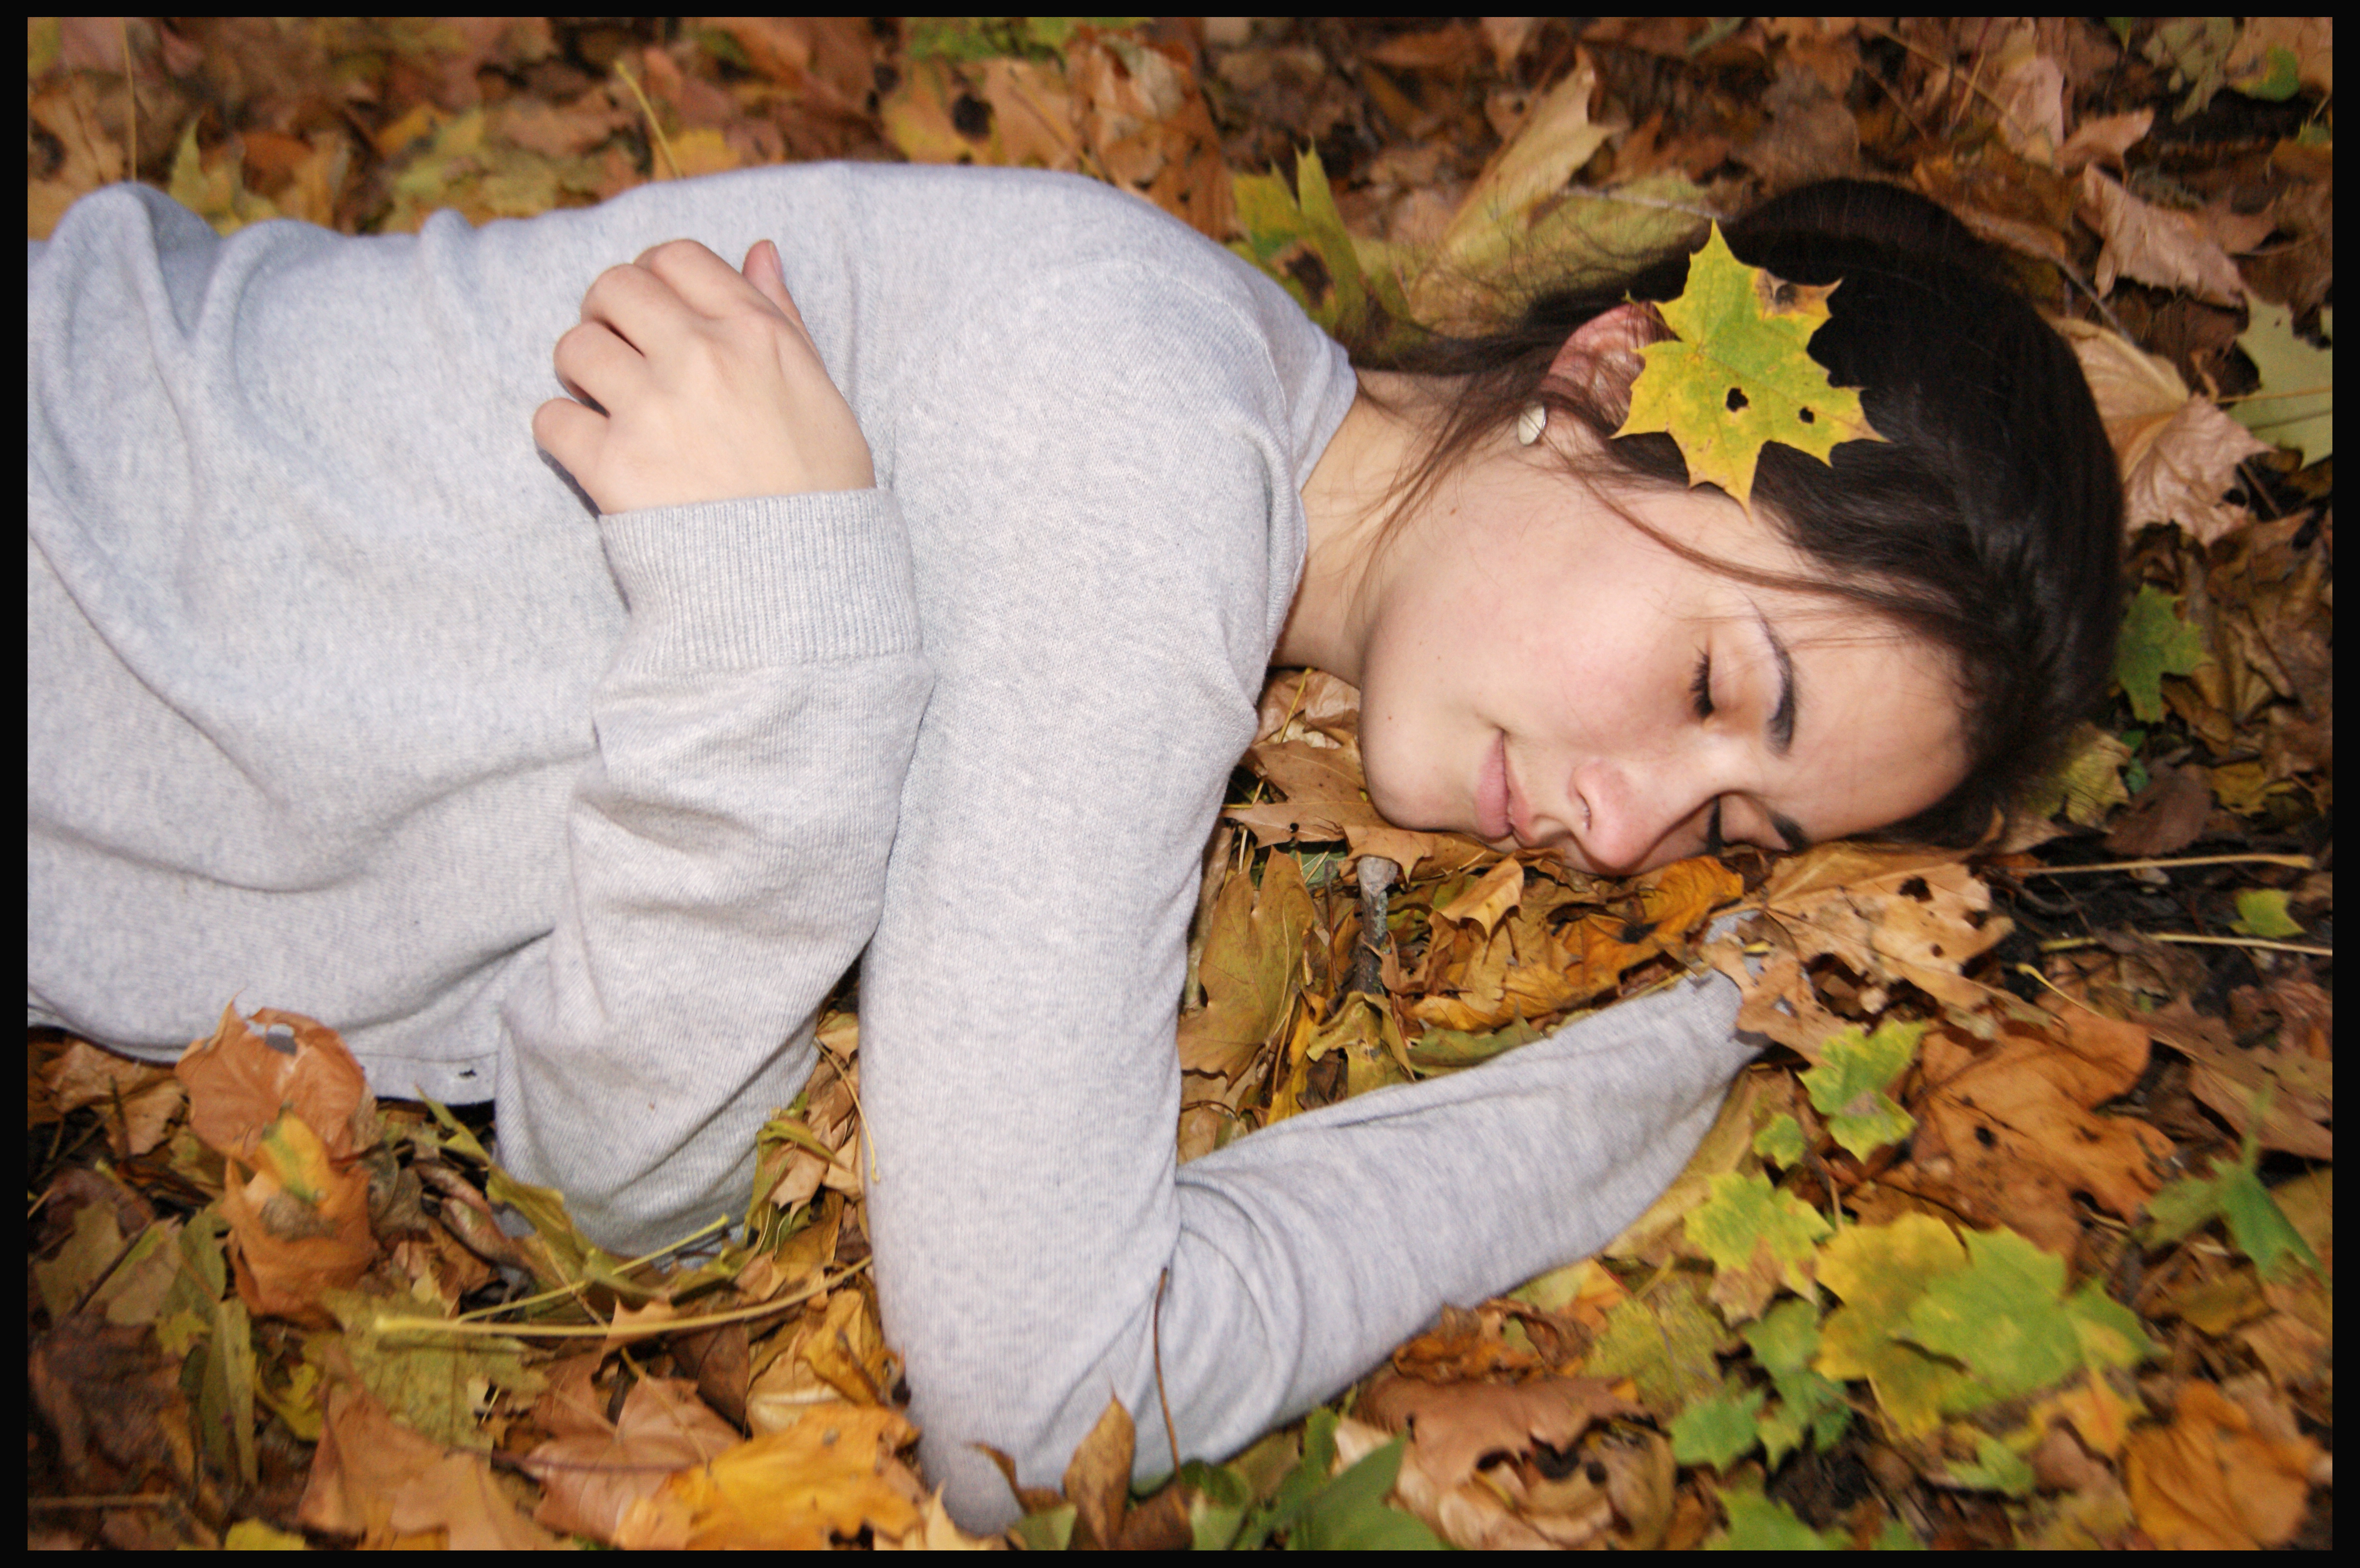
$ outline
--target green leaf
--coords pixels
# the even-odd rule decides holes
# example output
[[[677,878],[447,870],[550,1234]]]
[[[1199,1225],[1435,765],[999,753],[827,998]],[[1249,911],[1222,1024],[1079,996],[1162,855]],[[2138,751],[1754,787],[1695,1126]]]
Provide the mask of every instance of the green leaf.
[[[1722,1384],[1714,1351],[1725,1330],[1701,1297],[1701,1290],[1695,1279],[1675,1273],[1646,1292],[1614,1306],[1592,1348],[1585,1369],[1590,1376],[1633,1377],[1644,1404],[1666,1419],[1695,1399],[1711,1397]]]
[[[1754,1446],[1761,1436],[1755,1419],[1766,1398],[1765,1390],[1757,1388],[1740,1392],[1725,1388],[1719,1393],[1689,1404],[1670,1424],[1673,1457],[1681,1464],[1706,1464],[1721,1469]]]
[[[2244,934],[2267,939],[2292,938],[2303,934],[2302,928],[2291,919],[2288,907],[2288,894],[2281,889],[2248,889],[2236,894],[2237,919],[2232,922],[2233,929]]]
[[[376,1323],[394,1301],[350,1289],[323,1291],[322,1301],[344,1329],[344,1345],[366,1388],[405,1424],[424,1436],[453,1446],[482,1445],[477,1421],[477,1403],[489,1388],[503,1388],[519,1395],[537,1394],[547,1383],[543,1374],[525,1363],[530,1350],[522,1341],[506,1336],[454,1338],[379,1331]]]
[[[2000,1440],[1979,1430],[1972,1434],[1978,1456],[1973,1464],[1951,1463],[1948,1467],[1950,1477],[1955,1483],[1974,1489],[1999,1492],[2014,1497],[2027,1497],[2035,1488],[2035,1476],[2028,1464]]]
[[[1907,1337],[1928,1349],[1964,1364],[1975,1376],[1976,1387],[1961,1394],[1983,1406],[2051,1386],[2082,1365],[2080,1341],[2062,1302],[2065,1272],[2063,1260],[2011,1231],[1973,1231],[1967,1234],[1968,1266],[1933,1279],[1909,1310]]]
[[[1835,445],[1850,440],[1884,440],[1867,422],[1857,389],[1835,387],[1807,349],[1811,337],[1829,319],[1828,297],[1841,285],[1812,287],[1788,283],[1737,260],[1714,223],[1704,247],[1690,256],[1684,293],[1660,309],[1675,338],[1643,347],[1644,368],[1633,384],[1630,415],[1617,435],[1660,431],[1672,435],[1687,462],[1690,485],[1713,484],[1746,504],[1762,447],[1774,440],[1828,462]]]
[[[1514,1047],[1541,1038],[1541,1031],[1521,1018],[1501,1029],[1484,1034],[1444,1029],[1431,1025],[1408,1049],[1409,1062],[1422,1073],[1452,1072],[1479,1063]]]
[[[1382,1500],[1394,1486],[1406,1448],[1406,1432],[1368,1454],[1306,1499],[1297,1527],[1289,1536],[1289,1549],[1329,1551],[1442,1550],[1442,1542],[1417,1519],[1385,1506]]]
[[[1819,1349],[1819,1321],[1817,1308],[1808,1301],[1788,1299],[1741,1330],[1759,1366],[1771,1377],[1781,1402],[1759,1420],[1766,1458],[1774,1470],[1807,1434],[1824,1453],[1848,1427],[1852,1414],[1841,1386],[1812,1368],[1810,1363]]]
[[[2164,675],[2186,675],[2208,659],[2203,635],[2179,616],[2179,598],[2151,584],[2143,585],[2128,605],[2117,640],[2114,678],[2121,686],[2136,717],[2152,723],[2164,717],[2159,681]]]
[[[1817,1531],[1804,1522],[1787,1506],[1758,1493],[1723,1492],[1721,1497],[1729,1518],[1729,1529],[1707,1541],[1706,1550],[1760,1552],[1849,1550],[1850,1537],[1841,1530]]]
[[[1805,1147],[1800,1124],[1791,1113],[1780,1112],[1755,1132],[1752,1144],[1754,1152],[1772,1163],[1783,1167],[1792,1166],[1801,1158]]]
[[[2166,1186],[2149,1200],[2144,1238],[2151,1245],[2178,1241],[2217,1216],[2223,1218],[2236,1249],[2253,1260],[2265,1279],[2276,1276],[2298,1259],[2317,1273],[2324,1272],[2315,1252],[2285,1215],[2257,1175],[2258,1138],[2249,1130],[2236,1161],[2214,1156],[2210,1178],[2185,1177]],[[2250,1125],[2258,1129],[2267,1103],[2264,1090]]]
[[[1746,1269],[1754,1263],[1757,1247],[1766,1248],[1786,1287],[1807,1296],[1812,1290],[1809,1269],[1817,1243],[1830,1233],[1829,1222],[1794,1194],[1775,1189],[1765,1176],[1731,1171],[1715,1174],[1709,1181],[1709,1197],[1685,1216],[1685,1235],[1721,1269]]]
[[[1822,1063],[1799,1074],[1814,1106],[1827,1118],[1830,1135],[1854,1157],[1864,1159],[1876,1149],[1898,1142],[1915,1127],[1915,1121],[1884,1092],[1909,1065],[1929,1024],[1886,1020],[1870,1035],[1852,1026],[1828,1040],[1822,1051]]]
[[[2263,440],[2296,450],[2305,467],[2332,455],[2333,406],[2332,347],[2316,347],[2296,334],[2291,309],[2249,298],[2250,326],[2236,341],[2260,374],[2258,389],[2230,403],[2230,415]],[[2321,312],[2322,333],[2332,333],[2332,309]]]

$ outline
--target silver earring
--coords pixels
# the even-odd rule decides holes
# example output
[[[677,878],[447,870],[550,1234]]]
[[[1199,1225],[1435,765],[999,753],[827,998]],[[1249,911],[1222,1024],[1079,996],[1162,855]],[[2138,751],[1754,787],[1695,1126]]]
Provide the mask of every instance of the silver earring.
[[[1535,400],[1521,410],[1517,424],[1517,434],[1520,444],[1529,446],[1537,442],[1545,427],[1547,410],[1542,403]]]

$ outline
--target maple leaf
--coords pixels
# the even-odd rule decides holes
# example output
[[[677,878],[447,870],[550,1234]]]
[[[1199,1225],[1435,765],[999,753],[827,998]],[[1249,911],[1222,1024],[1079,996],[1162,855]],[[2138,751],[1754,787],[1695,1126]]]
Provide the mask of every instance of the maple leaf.
[[[1884,1091],[1908,1067],[1929,1025],[1886,1020],[1870,1033],[1849,1027],[1823,1043],[1821,1062],[1800,1074],[1815,1107],[1827,1117],[1830,1134],[1856,1158],[1864,1159],[1874,1150],[1906,1138],[1915,1122]]]
[[[1867,421],[1856,388],[1838,388],[1808,353],[1809,339],[1829,319],[1828,297],[1841,285],[1802,286],[1775,278],[1765,269],[1745,267],[1730,250],[1716,223],[1704,247],[1691,256],[1684,292],[1660,309],[1676,337],[1640,348],[1645,365],[1633,384],[1630,414],[1616,436],[1658,431],[1671,434],[1686,459],[1691,485],[1712,483],[1747,505],[1761,448],[1773,440],[1828,462],[1834,446],[1848,440],[1885,440]]]
[[[1686,1235],[1715,1265],[1713,1298],[1733,1322],[1758,1317],[1772,1293],[1781,1285],[1807,1296],[1812,1294],[1811,1271],[1816,1244],[1830,1233],[1829,1223],[1800,1198],[1775,1189],[1764,1175],[1725,1172],[1710,1179],[1710,1197],[1685,1217]]]

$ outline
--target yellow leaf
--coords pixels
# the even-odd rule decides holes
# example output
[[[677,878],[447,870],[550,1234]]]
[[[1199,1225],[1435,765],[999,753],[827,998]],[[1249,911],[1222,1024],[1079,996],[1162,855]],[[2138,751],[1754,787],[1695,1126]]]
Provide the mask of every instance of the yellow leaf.
[[[919,1523],[919,1510],[885,1475],[894,1450],[916,1439],[917,1431],[897,1413],[882,1407],[815,1406],[788,1430],[749,1440],[697,1466],[672,1474],[655,1495],[634,1503],[617,1532],[617,1545],[638,1550],[826,1550],[832,1536],[851,1537],[865,1525],[898,1537]]]
[[[1739,262],[1714,224],[1704,247],[1691,256],[1684,293],[1660,309],[1676,337],[1641,348],[1645,365],[1633,385],[1630,416],[1616,435],[1659,431],[1671,434],[1686,459],[1690,485],[1714,483],[1741,503],[1747,503],[1761,449],[1773,440],[1828,462],[1834,446],[1848,440],[1884,440],[1867,421],[1857,389],[1835,387],[1808,352],[1808,341],[1830,318],[1827,299],[1839,285],[1810,287],[1792,284]]]

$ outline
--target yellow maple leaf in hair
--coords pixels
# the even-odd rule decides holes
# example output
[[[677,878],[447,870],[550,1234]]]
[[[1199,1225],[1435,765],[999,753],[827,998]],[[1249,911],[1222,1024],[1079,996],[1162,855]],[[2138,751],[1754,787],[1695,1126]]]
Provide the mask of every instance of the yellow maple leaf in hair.
[[[1617,435],[1663,431],[1675,439],[1686,461],[1691,485],[1712,483],[1746,506],[1763,445],[1775,440],[1827,462],[1836,443],[1855,440],[1885,440],[1866,420],[1857,388],[1836,387],[1808,351],[1808,340],[1830,317],[1827,299],[1840,284],[1814,287],[1790,283],[1737,260],[1715,223],[1705,246],[1692,255],[1683,293],[1659,308],[1675,337],[1640,348],[1644,365],[1633,387],[1631,411]]]

